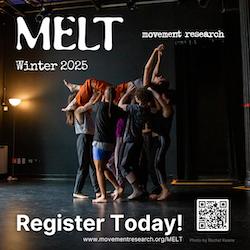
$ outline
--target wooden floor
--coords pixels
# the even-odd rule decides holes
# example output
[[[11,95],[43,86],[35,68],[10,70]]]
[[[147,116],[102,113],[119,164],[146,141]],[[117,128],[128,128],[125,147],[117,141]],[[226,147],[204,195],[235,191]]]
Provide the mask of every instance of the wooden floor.
[[[107,204],[92,204],[93,192],[89,181],[85,184],[84,193],[91,197],[86,200],[80,200],[72,197],[74,180],[52,180],[26,179],[10,182],[4,179],[0,181],[0,250],[57,250],[72,249],[77,250],[84,249],[88,250],[97,249],[152,249],[177,250],[182,249],[191,250],[196,249],[245,250],[250,249],[250,190],[235,189],[230,185],[203,186],[195,185],[170,185],[171,193],[167,201],[152,201],[148,200],[138,201],[128,201],[125,197],[131,193],[130,186],[126,188],[125,196],[113,202],[110,196]],[[229,214],[229,230],[224,232],[197,232],[196,227],[196,200],[201,198],[210,199],[228,199],[230,203]],[[27,228],[21,225],[21,232],[17,231],[17,226],[23,223]],[[53,229],[50,218],[54,218],[56,222]],[[98,219],[101,227],[98,232]],[[83,242],[85,241],[100,241],[98,242]],[[67,218],[70,223],[66,226]],[[118,224],[118,215],[121,217]],[[124,241],[122,242],[111,242],[113,241]],[[31,223],[27,222],[28,217]],[[171,231],[171,221],[173,227]]]

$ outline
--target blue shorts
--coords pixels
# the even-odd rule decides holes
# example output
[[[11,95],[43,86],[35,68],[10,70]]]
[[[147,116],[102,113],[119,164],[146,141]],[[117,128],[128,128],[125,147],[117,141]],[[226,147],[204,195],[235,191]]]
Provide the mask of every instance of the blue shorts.
[[[111,156],[113,152],[114,151],[108,151],[98,148],[94,146],[93,147],[93,159],[96,160],[100,161],[101,160],[108,160]]]

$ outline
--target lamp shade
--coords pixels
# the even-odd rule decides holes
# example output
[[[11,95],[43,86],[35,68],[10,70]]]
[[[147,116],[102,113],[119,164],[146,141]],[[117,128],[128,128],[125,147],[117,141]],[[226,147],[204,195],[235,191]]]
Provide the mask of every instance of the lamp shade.
[[[9,101],[10,104],[15,107],[19,105],[21,103],[21,99],[15,98],[10,98]]]

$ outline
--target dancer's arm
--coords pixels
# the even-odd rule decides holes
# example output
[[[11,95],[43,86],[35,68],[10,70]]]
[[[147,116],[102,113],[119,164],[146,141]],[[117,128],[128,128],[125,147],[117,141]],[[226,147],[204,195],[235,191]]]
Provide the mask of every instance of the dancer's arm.
[[[88,103],[87,103],[83,106],[79,106],[75,111],[75,115],[78,121],[78,117],[80,117],[82,113],[90,109],[91,109],[92,105],[96,103],[100,100],[102,96],[102,92],[100,91],[96,91],[98,92],[94,92]]]
[[[158,102],[161,105],[162,109],[162,114],[164,118],[168,118],[172,113],[173,112],[170,104],[168,104],[162,99],[161,95],[150,87],[149,86],[148,90],[151,91],[154,97]]]
[[[153,82],[155,77],[159,74],[160,65],[161,61],[161,58],[163,54],[162,51],[158,51],[157,60],[157,62],[153,71],[151,79],[151,82]]]
[[[135,86],[131,84],[132,85],[129,85],[125,94],[123,95],[118,104],[118,106],[124,110],[125,112],[126,110],[127,105],[126,103],[127,99],[128,99],[132,92],[135,88]]]
[[[154,97],[155,104],[156,106],[157,111],[158,110],[162,109],[162,107],[157,99]]]
[[[146,65],[145,65],[143,77],[143,86],[147,86],[151,81],[152,77],[151,78],[151,74],[155,60],[156,55],[158,55],[158,51],[162,51],[164,49],[164,45],[162,44],[161,44],[156,48],[155,48],[148,61]]]

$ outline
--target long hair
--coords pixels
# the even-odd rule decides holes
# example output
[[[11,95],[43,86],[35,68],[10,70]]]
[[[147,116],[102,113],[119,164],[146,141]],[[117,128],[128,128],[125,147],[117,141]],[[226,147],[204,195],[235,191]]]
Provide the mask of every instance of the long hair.
[[[69,110],[71,111],[66,111],[66,123],[71,126],[74,126],[74,110]],[[77,93],[72,93],[74,94],[69,95],[68,100],[68,104],[75,98],[76,94]]]
[[[105,93],[105,97],[108,101],[109,102],[109,106],[108,113],[110,119],[111,116],[111,108],[113,103],[113,99],[114,100],[116,96],[116,92],[114,88],[115,87],[110,86],[106,88]]]

